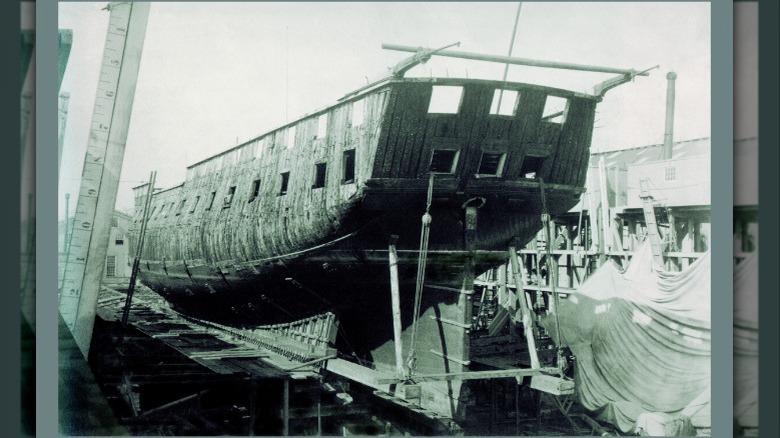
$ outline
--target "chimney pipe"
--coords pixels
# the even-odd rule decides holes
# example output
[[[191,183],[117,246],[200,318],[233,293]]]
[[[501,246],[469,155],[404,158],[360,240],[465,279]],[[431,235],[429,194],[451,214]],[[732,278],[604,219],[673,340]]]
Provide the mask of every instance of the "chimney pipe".
[[[669,72],[667,75],[667,87],[666,110],[664,141],[663,152],[663,159],[667,160],[672,158],[673,152],[673,136],[675,93],[675,81],[677,77],[676,72]]]

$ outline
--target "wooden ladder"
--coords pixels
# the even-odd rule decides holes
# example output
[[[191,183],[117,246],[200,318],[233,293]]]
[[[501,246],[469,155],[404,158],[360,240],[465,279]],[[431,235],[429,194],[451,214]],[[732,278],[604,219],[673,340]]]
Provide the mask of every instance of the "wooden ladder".
[[[654,200],[647,190],[647,179],[640,179],[640,197],[643,201],[643,208],[648,234],[652,248],[653,258],[656,264],[661,267],[664,267],[663,253],[663,249],[660,235],[658,231],[656,218],[654,210]]]

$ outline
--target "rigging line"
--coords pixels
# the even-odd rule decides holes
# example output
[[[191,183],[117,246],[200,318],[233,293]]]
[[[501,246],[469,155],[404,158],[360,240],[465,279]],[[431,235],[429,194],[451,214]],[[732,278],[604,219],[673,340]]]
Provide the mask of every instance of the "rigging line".
[[[429,241],[430,224],[432,219],[429,213],[432,202],[434,180],[436,174],[430,173],[425,212],[422,218],[422,225],[420,241],[420,249],[418,259],[418,265],[412,328],[412,332],[407,365],[410,375],[415,367],[416,357],[415,350],[419,319],[421,307],[421,298],[424,282],[424,278],[427,260],[427,256]]]
[[[522,2],[518,2],[518,7],[515,19],[512,35],[508,52],[508,57],[512,56],[519,19],[522,7]],[[509,67],[509,63],[506,63],[505,65],[502,82],[502,86],[499,92],[499,97],[497,105],[496,112],[499,113],[501,108],[502,101],[504,89],[503,89],[507,81],[508,71]]]

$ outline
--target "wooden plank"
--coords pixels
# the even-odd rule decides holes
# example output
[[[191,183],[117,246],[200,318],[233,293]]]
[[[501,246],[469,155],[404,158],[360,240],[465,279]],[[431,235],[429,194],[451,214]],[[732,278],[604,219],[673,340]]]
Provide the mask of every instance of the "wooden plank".
[[[474,371],[455,373],[445,373],[435,374],[415,375],[413,379],[415,383],[443,381],[482,380],[502,378],[513,378],[529,376],[538,376],[544,373],[552,373],[557,372],[557,369],[551,368],[544,368],[530,369],[526,368],[524,369],[496,370],[482,371]],[[399,383],[398,379],[384,378],[377,379],[377,384],[386,384]]]

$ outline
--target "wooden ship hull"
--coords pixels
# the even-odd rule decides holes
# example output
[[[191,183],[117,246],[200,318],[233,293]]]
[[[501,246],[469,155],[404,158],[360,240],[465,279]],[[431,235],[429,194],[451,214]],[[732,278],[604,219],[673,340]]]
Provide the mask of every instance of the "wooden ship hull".
[[[474,276],[507,262],[507,248],[526,244],[542,226],[541,213],[560,214],[572,209],[583,191],[596,106],[602,97],[528,84],[468,79],[393,79],[347,96],[338,103],[189,167],[185,183],[153,194],[140,262],[139,279],[185,313],[239,327],[288,321],[331,310],[338,316],[340,328],[336,346],[343,356],[370,368],[391,370],[395,368],[388,243],[397,238],[403,353],[406,358],[410,349],[423,215],[428,207],[431,218],[424,279],[415,348],[417,374],[467,371]],[[448,381],[422,395],[422,403],[449,417],[458,415],[460,383]],[[137,187],[132,244],[142,223],[147,185]],[[458,93],[451,109],[434,108],[437,92]],[[508,110],[499,111],[495,98],[510,100]],[[550,114],[551,101],[562,103],[560,111]]]

